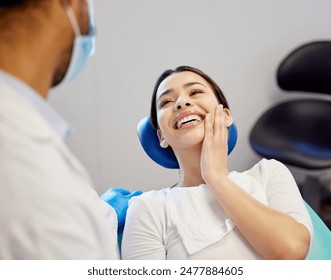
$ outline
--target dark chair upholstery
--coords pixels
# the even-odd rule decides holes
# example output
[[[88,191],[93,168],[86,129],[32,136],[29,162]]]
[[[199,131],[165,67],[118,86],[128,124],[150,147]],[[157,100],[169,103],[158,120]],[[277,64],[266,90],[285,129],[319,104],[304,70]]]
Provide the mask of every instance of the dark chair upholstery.
[[[321,178],[331,177],[331,61],[331,41],[319,41],[302,45],[290,53],[279,65],[277,73],[277,83],[284,93],[304,93],[304,97],[297,96],[287,101],[277,104],[262,114],[253,127],[250,134],[250,143],[254,151],[261,156],[267,158],[274,158],[299,171],[306,176],[306,180],[301,189],[304,198],[319,214],[320,210],[321,192],[322,187]]]

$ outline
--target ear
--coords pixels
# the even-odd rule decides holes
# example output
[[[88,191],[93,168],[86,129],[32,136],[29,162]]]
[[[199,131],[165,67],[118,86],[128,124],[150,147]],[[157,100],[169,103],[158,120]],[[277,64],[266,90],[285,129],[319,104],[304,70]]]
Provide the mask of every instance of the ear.
[[[223,110],[226,116],[226,121],[225,119],[226,123],[227,128],[228,127],[232,125],[233,121],[231,114],[229,109],[225,108]]]
[[[157,131],[157,135],[159,139],[160,143],[160,145],[162,148],[166,148],[170,146],[169,145],[164,138],[163,139],[162,133],[159,128]]]

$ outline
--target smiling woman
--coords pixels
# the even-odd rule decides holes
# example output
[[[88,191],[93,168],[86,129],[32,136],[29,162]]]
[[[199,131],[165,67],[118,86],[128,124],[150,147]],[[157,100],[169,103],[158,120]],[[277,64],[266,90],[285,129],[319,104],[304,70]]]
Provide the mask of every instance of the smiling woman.
[[[179,162],[180,162],[182,157],[179,152],[180,146],[184,146],[196,144],[198,149],[204,136],[204,131],[203,122],[208,112],[213,112],[218,105],[224,103],[228,106],[225,98],[220,89],[218,99],[213,88],[205,79],[195,72],[189,71],[183,71],[176,74],[176,79],[171,75],[167,77],[159,84],[154,96],[156,100],[155,102],[157,117],[153,116],[157,121],[158,130],[157,130],[161,145],[165,148],[170,145],[174,151]],[[231,125],[232,121],[228,107],[223,110],[227,127]],[[196,154],[200,154],[199,148]],[[182,67],[182,70],[187,69]]]
[[[151,191],[131,200],[127,216],[122,245],[122,258],[127,259],[304,259],[308,252],[313,231],[311,221],[295,181],[288,169],[282,164],[274,160],[262,160],[245,172],[228,171],[228,128],[232,123],[231,113],[226,98],[215,82],[207,75],[198,69],[187,66],[181,66],[173,70],[167,70],[158,79],[153,93],[151,105],[151,119],[158,135],[161,147],[166,148],[170,146],[178,160],[180,171],[179,181],[175,186],[156,191]]]

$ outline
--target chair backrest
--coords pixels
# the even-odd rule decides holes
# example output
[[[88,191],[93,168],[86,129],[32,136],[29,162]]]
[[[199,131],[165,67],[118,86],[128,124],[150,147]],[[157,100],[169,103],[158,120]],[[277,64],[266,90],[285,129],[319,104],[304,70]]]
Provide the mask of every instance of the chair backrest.
[[[149,116],[147,116],[140,121],[137,126],[137,131],[140,142],[144,150],[147,154],[153,161],[166,168],[175,169],[179,168],[178,162],[171,148],[172,147],[164,148],[160,147],[158,136],[156,131],[152,125]],[[237,140],[237,129],[234,122],[228,129],[228,154],[230,154],[234,148],[236,144]]]
[[[331,232],[325,224],[312,208],[305,202],[306,206],[307,209],[309,213],[313,224],[314,230],[314,235],[311,246],[310,250],[306,258],[308,260],[331,260]]]
[[[331,41],[318,41],[314,42],[308,43],[297,48],[289,54],[286,57],[281,63],[278,68],[277,75],[277,81],[279,86],[286,91],[298,91],[314,93],[322,93],[331,94]]]

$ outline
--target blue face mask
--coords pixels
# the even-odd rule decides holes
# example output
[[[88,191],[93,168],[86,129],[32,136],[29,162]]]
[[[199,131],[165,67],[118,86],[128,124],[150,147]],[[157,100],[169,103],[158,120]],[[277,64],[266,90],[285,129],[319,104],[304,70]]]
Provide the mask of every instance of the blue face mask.
[[[74,42],[73,49],[70,62],[67,72],[62,82],[70,81],[76,78],[81,72],[85,67],[88,61],[89,57],[95,53],[95,33],[93,4],[93,0],[85,0],[88,2],[88,6],[90,26],[89,35],[82,35],[76,18],[71,6],[67,2],[66,9],[67,13],[73,29],[75,36]]]

